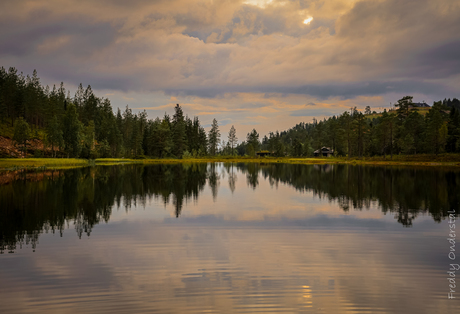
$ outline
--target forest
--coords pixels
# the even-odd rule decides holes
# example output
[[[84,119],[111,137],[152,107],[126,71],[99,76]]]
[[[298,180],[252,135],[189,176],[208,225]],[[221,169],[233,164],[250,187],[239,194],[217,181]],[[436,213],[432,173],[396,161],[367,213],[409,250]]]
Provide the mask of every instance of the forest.
[[[7,69],[0,67],[0,124],[12,127],[14,131],[13,142],[25,153],[31,153],[28,149],[29,141],[34,138],[42,139],[49,149],[33,152],[34,157],[67,157],[91,159],[100,158],[190,158],[209,156],[255,156],[257,152],[265,151],[274,156],[310,157],[314,155],[314,151],[326,146],[333,151],[335,156],[354,157],[421,154],[460,153],[460,102],[457,98],[435,101],[431,107],[413,103],[413,96],[406,96],[397,101],[392,109],[378,113],[367,106],[363,113],[354,107],[340,115],[309,123],[301,122],[285,132],[274,131],[261,137],[255,128],[239,143],[234,125],[227,135],[222,135],[216,118],[207,133],[197,117],[189,118],[178,103],[175,107],[173,116],[166,115],[149,120],[146,111],[134,113],[127,105],[123,112],[118,108],[115,114],[109,99],[96,96],[89,85],[84,89],[81,83],[72,98],[62,82],[59,87],[42,86],[36,70],[30,75],[25,75],[13,67]]]

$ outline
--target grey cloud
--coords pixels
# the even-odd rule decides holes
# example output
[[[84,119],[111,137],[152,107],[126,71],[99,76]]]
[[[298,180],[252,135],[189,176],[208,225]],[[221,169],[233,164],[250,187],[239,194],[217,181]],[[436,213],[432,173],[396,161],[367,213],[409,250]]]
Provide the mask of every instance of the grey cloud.
[[[381,82],[377,81],[365,82],[367,81],[351,83],[315,85],[308,85],[296,87],[287,87],[280,89],[284,92],[295,94],[302,94],[314,96],[323,99],[330,97],[339,97],[343,99],[349,99],[361,95],[365,95],[370,96],[397,92],[416,93],[432,93],[441,92],[447,88],[439,84],[429,82],[412,80],[407,80],[405,81],[387,81]]]
[[[248,102],[250,103],[246,103],[239,105],[238,104],[238,108],[245,109],[254,109],[266,107],[267,105],[266,103],[254,102]]]
[[[437,79],[460,74],[460,63],[455,56],[459,52],[460,32],[460,5],[454,1],[446,0],[435,1],[419,0],[400,1],[396,0],[376,1],[363,0],[355,4],[354,8],[344,15],[337,22],[337,37],[352,44],[353,49],[345,49],[340,57],[343,62],[352,63],[371,68],[389,68],[393,70],[390,75],[394,77],[407,78]]]
[[[460,74],[460,39],[455,41],[444,43],[417,53],[414,59],[416,66],[416,71],[414,74],[424,75],[433,78],[444,78]]]
[[[323,100],[332,97],[339,97],[342,99],[350,99],[362,95],[372,96],[390,93],[420,93],[424,94],[449,92],[450,90],[445,86],[437,83],[413,80],[406,80],[404,81],[386,81],[380,82],[378,81],[346,83],[331,83],[320,85],[282,86],[231,86],[227,87],[223,86],[217,86],[206,88],[200,88],[183,90],[179,89],[167,89],[166,94],[173,96],[196,96],[206,98],[213,98],[228,92],[261,93],[265,93],[266,95],[281,94],[287,95],[292,94],[299,94],[313,96]]]
[[[81,82],[96,89],[149,92],[162,91],[171,96],[197,96],[205,98],[227,97],[229,93],[261,93],[266,98],[296,94],[313,96],[320,99],[335,97],[350,99],[360,95],[405,94],[415,93],[435,95],[459,93],[438,80],[460,74],[460,24],[459,20],[460,6],[446,0],[431,2],[426,0],[414,1],[361,1],[338,21],[316,18],[307,27],[301,23],[288,23],[294,8],[321,7],[321,1],[293,1],[289,13],[283,9],[266,9],[245,5],[233,9],[220,20],[215,19],[214,8],[231,2],[214,2],[197,8],[181,1],[182,10],[174,10],[173,4],[166,9],[140,11],[149,1],[138,0],[131,6],[126,6],[126,16],[129,22],[108,16],[100,19],[92,13],[61,14],[57,11],[37,10],[28,15],[6,16],[0,12],[0,62],[6,67],[14,65],[21,71],[37,68],[40,76],[75,85]],[[36,53],[39,45],[65,35],[70,39],[46,53]],[[311,38],[304,35],[319,27],[327,27],[332,32],[336,27],[337,33],[329,37],[320,31]],[[218,33],[220,43],[237,40],[237,44],[204,44],[211,33]],[[110,9],[117,9],[125,3],[108,1],[104,3]],[[277,33],[289,35],[258,38],[259,33],[266,35]],[[130,16],[139,16],[139,21],[129,20]],[[254,109],[261,104],[244,104]],[[237,28],[244,24],[246,28]]]
[[[281,33],[297,37],[308,33],[313,29],[324,26],[330,28],[331,35],[335,33],[334,25],[335,21],[331,19],[316,19],[308,26],[300,24],[295,27],[287,28],[287,22],[290,16],[286,16],[277,11],[269,11],[249,5],[243,5],[233,16],[229,22],[218,25],[213,24],[208,21],[204,21],[198,17],[194,17],[189,15],[179,15],[175,17],[177,24],[186,26],[187,28],[183,33],[201,40],[205,41],[212,33],[216,33],[219,37],[218,43],[227,43],[230,39],[237,40],[245,39],[251,35],[260,35],[258,34],[269,35],[275,33]],[[241,31],[242,27],[246,29],[246,33],[241,33],[235,34],[234,29]]]
[[[291,116],[299,117],[304,116],[312,117],[323,116],[330,116],[340,114],[346,111],[340,108],[326,108],[318,109],[304,108],[306,109],[296,110],[291,112],[290,115]]]
[[[93,51],[107,46],[115,40],[117,31],[117,26],[107,22],[103,22],[93,21],[83,16],[69,16],[55,17],[48,11],[36,11],[27,17],[30,21],[26,22],[21,20],[4,20],[0,29],[0,40],[2,44],[0,47],[0,56],[5,55],[32,55],[37,54],[38,46],[47,40],[51,40],[64,35],[70,37],[68,43],[64,43],[56,52],[60,54],[64,53],[68,55],[72,55],[82,57],[90,55]],[[29,24],[34,25],[31,28]]]

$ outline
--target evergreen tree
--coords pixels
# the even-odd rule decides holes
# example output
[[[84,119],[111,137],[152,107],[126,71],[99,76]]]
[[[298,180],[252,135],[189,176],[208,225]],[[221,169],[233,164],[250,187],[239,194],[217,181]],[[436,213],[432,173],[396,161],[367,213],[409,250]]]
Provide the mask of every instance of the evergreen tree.
[[[67,157],[72,157],[76,158],[80,156],[80,154],[82,147],[81,143],[82,137],[81,131],[82,127],[81,123],[78,119],[75,105],[71,103],[67,106],[67,111],[63,118],[63,136],[65,148],[65,152],[67,153]]]
[[[364,115],[365,114],[366,115],[370,115],[371,114],[371,110],[370,106],[366,106],[365,109]]]
[[[303,154],[303,146],[301,141],[296,137],[297,138],[294,138],[292,145],[292,156],[299,157],[301,157]]]
[[[171,127],[171,132],[173,147],[173,154],[179,159],[187,149],[186,129],[186,125],[182,109],[179,104],[176,104]]]
[[[216,119],[214,117],[208,137],[209,147],[209,153],[213,156],[217,155],[218,145],[220,141],[220,137],[221,135],[218,127],[218,123]]]
[[[45,131],[46,135],[46,140],[47,144],[51,146],[52,150],[52,156],[56,158],[56,154],[55,147],[59,147],[62,148],[64,143],[63,138],[63,132],[62,132],[60,124],[57,117],[55,115],[48,124]]]
[[[83,158],[90,159],[94,159],[98,156],[96,156],[95,143],[95,128],[93,120],[89,121],[88,126],[82,128],[82,148],[80,156]]]
[[[449,152],[458,152],[457,147],[459,146],[460,142],[460,110],[454,107],[451,107],[449,118],[448,127],[448,137],[446,147],[446,151]]]
[[[165,115],[162,122],[159,125],[157,133],[156,148],[158,152],[158,156],[161,158],[164,157],[168,157],[172,154],[173,146],[171,127],[171,124],[169,120],[169,116]]]
[[[377,133],[376,131],[377,137],[377,146],[380,148],[379,151],[380,154],[383,154],[385,160],[386,156],[386,153],[389,141],[389,129],[387,123],[388,125],[388,114],[386,110],[387,109],[385,109],[381,117],[380,122],[377,126]]]
[[[37,72],[38,71],[34,70],[32,77],[27,76],[26,85],[26,92],[25,99],[26,97],[27,116],[27,120],[34,124],[36,128],[37,128],[41,119],[42,112],[41,112],[43,108],[42,103],[43,98],[42,93],[42,87],[41,87]]]
[[[258,132],[254,129],[249,133],[247,135],[247,141],[248,145],[250,145],[254,151],[252,154],[248,154],[254,156],[256,155],[254,154],[258,151],[260,143],[259,142],[259,136]]]
[[[356,112],[353,116],[353,137],[355,145],[356,153],[359,157],[362,157],[365,149],[364,144],[365,146],[365,137],[367,130],[367,124],[364,115],[360,112]]]
[[[404,141],[405,145],[402,150],[406,153],[412,153],[412,152],[416,154],[422,152],[423,150],[425,130],[425,122],[423,116],[416,111],[412,111],[409,115],[404,122],[403,127],[403,134],[405,134]]]
[[[0,68],[0,123],[4,123],[5,120],[4,120],[7,116],[7,105],[5,100],[5,96],[7,88],[7,73],[3,66],[1,67]]]
[[[206,132],[204,128],[200,126],[199,129],[198,136],[199,148],[197,152],[198,157],[199,156],[203,156],[207,155],[208,151],[208,140],[206,134]]]
[[[24,158],[25,156],[27,144],[27,141],[30,137],[30,129],[28,124],[21,116],[18,120],[17,118],[14,125],[14,132],[13,139],[16,143],[20,145],[23,153]]]
[[[351,145],[352,143],[352,118],[348,112],[344,112],[340,118],[339,119],[341,126],[341,127],[344,131],[344,139],[346,143],[346,154],[347,152],[349,159],[352,155]]]
[[[408,117],[409,113],[410,107],[413,106],[413,101],[412,103],[413,97],[411,96],[406,96],[396,102],[395,106],[398,108],[396,112],[397,112],[397,115],[400,122],[401,123]]]
[[[314,150],[312,147],[308,138],[306,138],[303,147],[303,155],[308,157],[313,156]]]
[[[447,127],[444,122],[443,115],[444,115],[442,102],[439,101],[434,103],[432,107],[425,116],[427,129],[426,137],[427,143],[426,141],[428,151],[437,154],[443,152],[447,137]]]
[[[231,150],[231,155],[234,155],[234,147],[235,147],[237,143],[236,130],[233,125],[232,126],[229,132],[228,139],[228,145],[230,146]]]

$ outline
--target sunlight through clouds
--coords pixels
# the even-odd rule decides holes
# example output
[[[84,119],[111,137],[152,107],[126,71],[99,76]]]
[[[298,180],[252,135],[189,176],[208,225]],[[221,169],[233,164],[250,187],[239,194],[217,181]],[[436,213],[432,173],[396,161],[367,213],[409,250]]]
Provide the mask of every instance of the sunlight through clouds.
[[[310,24],[310,23],[313,19],[313,17],[309,16],[311,17],[309,17],[302,22],[307,25]]]

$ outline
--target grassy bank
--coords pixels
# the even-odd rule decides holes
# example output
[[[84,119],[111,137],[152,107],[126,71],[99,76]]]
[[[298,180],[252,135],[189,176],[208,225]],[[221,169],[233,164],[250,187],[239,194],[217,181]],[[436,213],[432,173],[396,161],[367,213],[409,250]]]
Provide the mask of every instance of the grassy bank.
[[[258,158],[246,157],[210,157],[187,159],[136,159],[112,158],[91,160],[81,159],[53,158],[34,158],[12,159],[0,159],[0,169],[5,170],[30,169],[61,169],[100,165],[133,164],[178,163],[205,162],[227,162],[236,163],[240,162],[261,163],[281,163],[304,164],[339,164],[386,165],[431,166],[451,166],[460,167],[460,154],[441,154],[437,156],[433,155],[394,155],[391,160],[389,155],[386,159],[382,157],[347,158],[343,157],[323,158],[305,158],[271,157]]]
[[[0,159],[0,169],[5,170],[32,169],[50,168],[55,169],[65,169],[69,168],[82,167],[90,165],[89,161],[84,159],[62,158],[9,158],[5,159]]]

